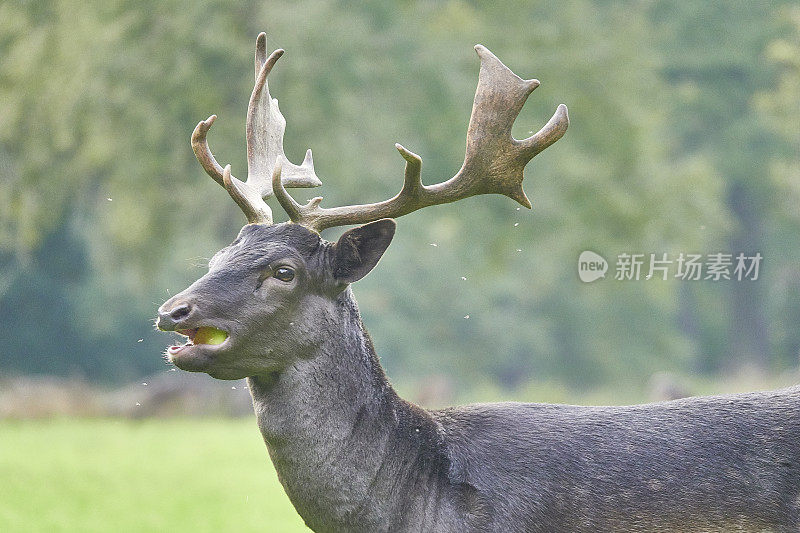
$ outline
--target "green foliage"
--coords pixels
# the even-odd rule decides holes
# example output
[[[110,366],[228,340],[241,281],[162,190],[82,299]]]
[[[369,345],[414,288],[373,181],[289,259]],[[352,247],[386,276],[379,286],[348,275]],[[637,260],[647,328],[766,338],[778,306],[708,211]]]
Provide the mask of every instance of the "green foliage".
[[[570,106],[571,130],[529,165],[525,185],[534,211],[519,210],[505,197],[480,197],[402,217],[398,233],[380,267],[356,287],[363,314],[391,376],[409,382],[434,374],[450,376],[463,396],[477,385],[513,389],[550,379],[576,386],[612,381],[643,382],[656,370],[715,370],[749,363],[772,369],[795,365],[799,342],[796,332],[797,285],[797,101],[798,13],[774,0],[757,11],[745,2],[470,2],[244,2],[233,7],[218,0],[194,2],[62,1],[0,4],[0,169],[0,334],[4,339],[0,372],[76,373],[115,382],[158,369],[164,338],[151,332],[156,305],[201,274],[206,258],[232,238],[244,220],[227,195],[200,170],[188,145],[196,121],[218,114],[208,140],[219,161],[232,163],[234,174],[245,175],[244,116],[252,82],[252,49],[257,32],[268,31],[269,46],[287,49],[269,80],[288,122],[285,143],[289,158],[297,162],[312,147],[326,205],[374,201],[392,196],[401,185],[403,164],[392,143],[399,142],[423,156],[423,180],[430,184],[450,177],[460,166],[479,62],[470,48],[480,41],[520,75],[542,80],[513,128],[518,139],[541,127],[561,101]],[[574,270],[580,251],[591,249],[612,260],[620,253],[735,251],[764,254],[763,278],[754,284],[660,281],[580,283]],[[318,194],[300,190],[298,201]]]

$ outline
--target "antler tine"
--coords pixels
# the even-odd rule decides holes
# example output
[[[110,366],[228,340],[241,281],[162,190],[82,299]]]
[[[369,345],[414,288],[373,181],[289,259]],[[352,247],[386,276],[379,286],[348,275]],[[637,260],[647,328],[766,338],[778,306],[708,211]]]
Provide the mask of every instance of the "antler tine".
[[[323,197],[314,197],[306,205],[300,205],[288,193],[282,185],[281,166],[276,163],[272,181],[275,196],[292,221],[298,223],[318,232],[330,227],[364,223],[384,218],[395,218],[427,206],[436,204],[435,196],[427,194],[431,189],[422,184],[420,174],[422,161],[419,156],[396,143],[396,147],[406,162],[404,185],[399,193],[389,200],[374,204],[328,208],[319,207]]]
[[[279,109],[277,99],[272,98],[269,92],[267,77],[277,61],[285,52],[281,49],[276,50],[266,58],[266,35],[262,33],[258,36],[256,51],[256,64],[261,63],[256,79],[255,85],[249,102],[246,128],[248,167],[248,184],[252,183],[264,198],[273,195],[272,178],[275,162],[280,159],[282,167],[283,185],[289,187],[315,187],[322,184],[315,173],[311,151],[306,152],[303,163],[298,166],[289,162],[284,153],[283,138],[286,122]]]
[[[229,194],[243,210],[249,223],[264,223],[271,224],[273,220],[271,210],[257,191],[244,182],[231,175],[229,164],[223,169],[216,160],[211,152],[207,142],[207,133],[217,116],[213,115],[204,121],[200,121],[193,132],[191,139],[192,148],[198,160],[208,175],[227,190]]]
[[[478,194],[504,194],[530,209],[530,203],[522,188],[524,168],[531,159],[563,136],[569,124],[567,108],[563,103],[559,105],[554,115],[540,131],[525,140],[515,140],[511,134],[512,126],[530,93],[540,85],[538,80],[522,80],[485,47],[477,44],[475,48],[481,62],[480,73],[467,134],[465,161],[457,174],[447,181],[429,186],[423,185],[420,178],[421,158],[398,144],[397,149],[406,161],[405,180],[402,190],[390,200],[372,204],[327,208],[320,207],[321,198],[315,198],[302,207],[284,190],[280,167],[275,166],[272,183],[276,197],[293,221],[317,231],[336,226],[365,223],[383,218],[395,218],[428,206],[452,202]]]
[[[549,121],[535,134],[528,138],[521,141],[516,141],[518,146],[522,147],[526,154],[530,154],[531,159],[558,140],[566,133],[569,123],[567,106],[564,104],[559,104],[556,111]]]
[[[280,160],[285,169],[282,186],[291,187],[314,187],[322,184],[314,171],[311,150],[307,151],[303,163],[298,167],[287,160],[283,148],[283,138],[286,122],[279,110],[277,100],[270,97],[267,81],[267,77],[278,60],[285,53],[281,48],[266,56],[266,34],[260,33],[256,40],[255,63],[256,81],[249,102],[246,129],[248,165],[248,177],[245,183],[231,175],[229,164],[224,170],[211,153],[207,140],[207,133],[216,119],[216,114],[198,123],[192,135],[191,142],[194,153],[204,169],[215,181],[224,187],[244,212],[249,223],[272,223],[272,212],[263,199],[273,194],[271,175],[276,161]]]
[[[255,58],[255,79],[258,80],[261,69],[267,59],[267,53],[266,55],[267,45],[267,40],[265,32],[261,32],[257,37],[256,43]]]
[[[223,168],[219,165],[211,152],[207,142],[207,132],[213,124],[217,117],[216,115],[211,115],[208,119],[199,122],[192,133],[191,140],[191,145],[196,157],[208,175],[221,185],[223,185]]]

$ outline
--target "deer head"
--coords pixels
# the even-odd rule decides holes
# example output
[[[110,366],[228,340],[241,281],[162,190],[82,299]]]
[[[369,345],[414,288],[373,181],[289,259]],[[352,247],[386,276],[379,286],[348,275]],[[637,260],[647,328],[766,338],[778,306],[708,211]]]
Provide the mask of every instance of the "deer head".
[[[283,151],[285,120],[268,90],[267,77],[284,50],[266,54],[266,36],[262,32],[257,39],[255,59],[256,83],[249,102],[246,128],[248,176],[244,183],[231,175],[230,164],[223,169],[211,153],[205,137],[216,116],[199,123],[191,136],[194,153],[206,172],[226,189],[249,220],[235,241],[212,257],[207,274],[159,307],[158,328],[188,336],[187,344],[168,347],[167,356],[180,369],[203,372],[225,380],[281,371],[296,360],[310,356],[323,340],[336,309],[334,302],[347,292],[348,285],[366,275],[376,264],[391,241],[396,226],[393,219],[427,206],[452,202],[478,194],[504,194],[530,209],[530,203],[522,189],[523,169],[532,158],[564,135],[568,126],[567,108],[562,103],[542,130],[523,140],[513,139],[511,129],[529,94],[539,85],[539,80],[521,80],[484,46],[474,47],[482,64],[468,129],[464,164],[452,178],[428,187],[421,182],[421,158],[399,144],[395,146],[405,160],[405,179],[401,191],[386,202],[322,209],[320,196],[301,206],[287,193],[286,187],[312,187],[322,184],[315,174],[310,149],[301,165],[290,164]],[[275,225],[265,199],[274,194],[292,221]],[[328,227],[365,224],[345,232],[335,244],[323,240],[318,233]]]

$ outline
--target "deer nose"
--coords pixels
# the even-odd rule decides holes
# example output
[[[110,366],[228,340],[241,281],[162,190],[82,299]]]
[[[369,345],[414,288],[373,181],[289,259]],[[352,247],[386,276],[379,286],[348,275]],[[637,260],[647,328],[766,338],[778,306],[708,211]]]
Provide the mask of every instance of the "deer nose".
[[[159,317],[158,315],[157,328],[164,330],[173,330],[191,314],[193,307],[188,303],[184,302],[172,303],[168,301],[158,309]]]

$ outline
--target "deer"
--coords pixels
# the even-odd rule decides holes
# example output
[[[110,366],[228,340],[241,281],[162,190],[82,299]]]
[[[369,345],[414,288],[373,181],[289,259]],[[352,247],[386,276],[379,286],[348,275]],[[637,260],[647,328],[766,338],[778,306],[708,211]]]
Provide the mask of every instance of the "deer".
[[[467,132],[465,161],[454,177],[433,185],[422,184],[420,157],[399,144],[395,146],[405,161],[404,183],[398,195],[379,203],[323,208],[319,196],[301,205],[285,189],[320,186],[309,150],[300,166],[289,162],[282,147],[286,122],[268,88],[267,78],[284,50],[268,53],[263,32],[256,40],[255,85],[248,106],[246,133],[248,175],[242,182],[215,161],[206,139],[216,115],[198,123],[191,137],[192,148],[203,169],[230,194],[248,220],[234,241],[211,258],[208,272],[158,308],[157,328],[179,334],[187,339],[168,348],[165,355],[176,368],[224,380],[247,379],[260,432],[284,490],[307,526],[317,532],[716,532],[800,532],[800,388],[686,399],[630,406],[586,406],[509,402],[425,409],[401,398],[390,384],[363,323],[350,286],[374,269],[393,239],[397,218],[421,209],[484,194],[502,194],[529,208],[531,204],[522,188],[523,172],[529,160],[564,136],[570,120],[564,104],[536,134],[522,140],[512,138],[511,127],[538,80],[519,78],[483,45],[475,46],[481,67]],[[291,220],[275,224],[265,199],[274,195]],[[353,226],[332,243],[320,237],[325,228]]]

